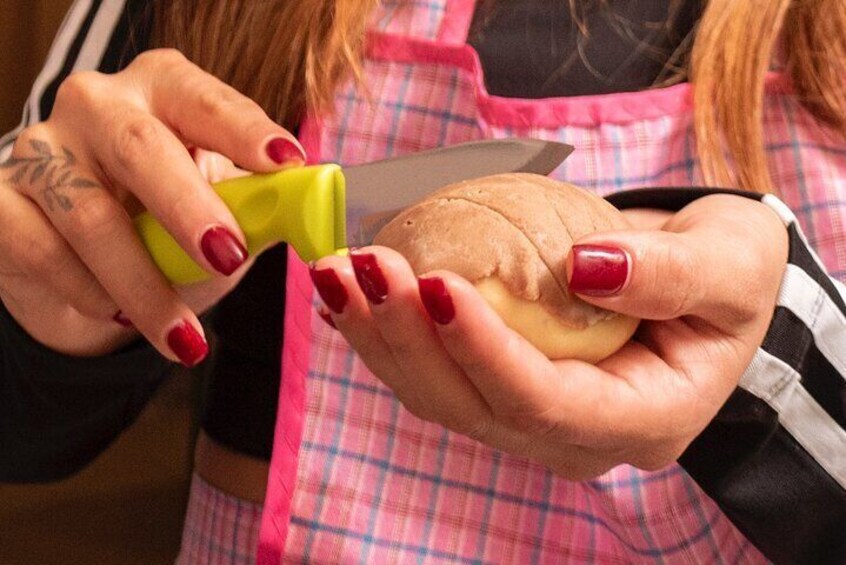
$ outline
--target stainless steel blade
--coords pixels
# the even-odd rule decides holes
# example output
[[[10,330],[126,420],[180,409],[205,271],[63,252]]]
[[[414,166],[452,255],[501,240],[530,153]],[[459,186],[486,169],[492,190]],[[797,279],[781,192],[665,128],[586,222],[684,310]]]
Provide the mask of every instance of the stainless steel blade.
[[[515,139],[470,142],[351,167],[343,168],[347,187],[346,208],[347,242],[349,246],[360,246],[369,244],[380,229],[403,209],[423,199],[434,190],[459,181],[507,172],[528,172],[546,175],[559,166],[573,150],[572,146],[562,143],[532,139]]]

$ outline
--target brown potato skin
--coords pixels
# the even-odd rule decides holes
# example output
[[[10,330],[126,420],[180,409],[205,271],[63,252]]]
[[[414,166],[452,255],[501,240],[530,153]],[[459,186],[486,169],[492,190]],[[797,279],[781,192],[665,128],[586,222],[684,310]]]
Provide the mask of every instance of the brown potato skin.
[[[622,213],[603,199],[573,185],[556,181],[543,176],[524,173],[510,173],[479,178],[444,187],[397,216],[377,234],[374,243],[392,248],[403,254],[418,275],[440,269],[453,271],[478,286],[483,281],[498,280],[506,291],[481,292],[509,325],[552,358],[581,358],[593,363],[608,355],[628,341],[637,326],[637,320],[626,319],[588,304],[568,291],[564,264],[574,241],[592,232],[628,229],[630,225]],[[560,334],[551,347],[549,336],[550,331]],[[536,323],[526,318],[525,311],[536,317]],[[535,304],[541,308],[530,308],[528,303]]]

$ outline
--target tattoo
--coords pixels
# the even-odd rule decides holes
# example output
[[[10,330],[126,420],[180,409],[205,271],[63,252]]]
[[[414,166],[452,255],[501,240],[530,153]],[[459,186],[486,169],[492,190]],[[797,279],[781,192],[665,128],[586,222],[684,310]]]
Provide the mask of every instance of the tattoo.
[[[53,211],[56,205],[67,212],[73,208],[73,203],[66,193],[66,189],[77,188],[81,189],[101,187],[99,183],[79,176],[74,172],[73,167],[78,161],[71,150],[63,146],[60,154],[54,154],[49,144],[40,140],[32,139],[28,142],[37,155],[30,157],[12,157],[5,161],[0,163],[0,169],[11,169],[13,173],[9,180],[18,186],[25,181],[34,187],[38,181],[42,181],[41,194],[49,210]]]

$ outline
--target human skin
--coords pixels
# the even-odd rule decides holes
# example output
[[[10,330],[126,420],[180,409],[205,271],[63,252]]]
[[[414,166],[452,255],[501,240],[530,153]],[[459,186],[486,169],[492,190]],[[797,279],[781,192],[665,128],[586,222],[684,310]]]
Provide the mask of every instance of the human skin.
[[[202,361],[208,350],[198,316],[232,290],[253,261],[245,252],[243,235],[228,209],[212,190],[209,183],[253,171],[267,172],[302,164],[305,157],[295,137],[266,116],[257,104],[195,66],[174,50],[152,50],[141,55],[125,70],[112,76],[91,72],[75,73],[60,86],[50,119],[25,129],[16,140],[11,157],[0,166],[0,265],[0,298],[17,322],[36,340],[55,351],[76,356],[103,356],[143,335],[166,358],[192,366]],[[207,481],[230,495],[261,503],[269,463],[219,446],[201,430],[195,455],[195,470]],[[131,225],[131,216],[146,207],[212,276],[206,283],[173,288],[152,263]]]
[[[595,234],[579,242],[585,258],[595,244],[623,252],[629,260],[625,282],[612,288],[594,276],[594,289],[579,275],[577,255],[560,267],[580,281],[580,296],[596,305],[645,319],[634,341],[596,366],[569,360],[551,362],[503,325],[468,283],[445,271],[426,275],[427,302],[421,300],[420,283],[402,258],[384,248],[364,248],[357,255],[377,265],[387,291],[382,301],[367,300],[349,258],[333,257],[319,260],[313,271],[333,272],[344,291],[344,306],[330,316],[371,369],[413,413],[506,451],[530,457],[571,478],[590,477],[622,462],[655,469],[675,459],[710,421],[736,385],[768,328],[787,253],[787,234],[777,217],[762,204],[732,196],[712,196],[698,201],[669,218],[643,211],[653,222],[635,233]],[[142,334],[167,358],[192,366],[205,356],[203,332],[196,316],[232,289],[251,261],[237,251],[244,237],[188,150],[199,146],[225,160],[223,176],[242,174],[240,169],[263,172],[303,163],[304,155],[292,135],[274,123],[251,101],[195,67],[175,51],[159,50],[145,53],[119,74],[78,73],[62,84],[51,119],[22,131],[0,177],[0,218],[5,228],[0,234],[0,297],[21,326],[45,346],[73,355],[103,356]],[[209,282],[173,289],[154,267],[133,231],[130,216],[144,207],[152,212],[199,264],[215,275]],[[224,257],[210,257],[203,241],[211,229],[226,231]],[[434,306],[452,308],[449,317],[433,310],[437,323],[426,312]]]
[[[769,327],[788,250],[786,229],[773,211],[756,201],[727,194],[701,198],[672,216],[642,210],[632,215],[640,229],[623,232],[595,233],[578,241],[564,266],[571,286],[583,299],[598,306],[644,319],[634,339],[615,354],[595,365],[573,360],[550,361],[500,320],[470,283],[447,271],[437,271],[417,277],[402,256],[384,247],[364,247],[348,257],[327,257],[313,264],[313,277],[334,323],[373,373],[387,384],[411,413],[502,450],[540,462],[567,479],[587,479],[625,462],[650,471],[671,464],[709,423],[737,385]],[[612,257],[626,257],[622,274],[618,263],[602,265],[609,250]]]
[[[208,349],[197,316],[233,288],[250,263],[239,226],[193,160],[191,150],[200,146],[250,171],[269,172],[304,162],[302,149],[292,135],[268,118],[257,104],[203,71],[172,49],[145,52],[123,71],[111,76],[89,71],[73,74],[61,84],[50,119],[25,129],[16,140],[11,156],[0,169],[0,217],[4,227],[0,239],[0,297],[12,315],[33,338],[56,351],[77,356],[99,356],[110,352],[141,334],[167,358],[191,366],[201,361]],[[152,212],[194,260],[214,276],[207,283],[174,289],[155,267],[134,231],[130,217],[144,208]]]

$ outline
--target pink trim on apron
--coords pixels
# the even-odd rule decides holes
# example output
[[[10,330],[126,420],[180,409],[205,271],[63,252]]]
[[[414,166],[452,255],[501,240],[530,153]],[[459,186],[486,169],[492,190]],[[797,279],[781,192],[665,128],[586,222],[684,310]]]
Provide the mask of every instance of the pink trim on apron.
[[[284,326],[284,341],[282,353],[282,371],[272,456],[257,552],[257,564],[262,565],[278,564],[287,535],[293,493],[295,489],[299,448],[303,432],[306,391],[305,387],[311,350],[311,329],[313,288],[307,266],[289,246],[287,265],[286,304]],[[306,119],[300,131],[299,139],[308,157],[308,164],[316,164],[320,153],[319,140],[319,118]]]
[[[289,251],[287,268],[286,309],[284,327],[284,345],[282,355],[282,375],[271,465],[268,480],[266,500],[263,511],[256,562],[261,565],[277,565],[280,561],[288,530],[292,497],[296,482],[298,455],[304,424],[305,383],[308,370],[311,347],[310,337],[312,287],[306,266],[293,251]]]
[[[445,13],[442,19],[440,29],[437,38],[437,42],[445,44],[464,44],[466,40],[475,9],[475,4],[474,0],[446,0]]]
[[[475,81],[477,104],[484,122],[491,126],[553,128],[563,125],[589,128],[601,124],[624,124],[635,121],[656,119],[692,111],[692,94],[690,84],[684,83],[668,87],[639,91],[599,95],[534,99],[507,98],[488,94],[485,86],[482,66],[477,52],[472,46],[465,44],[446,45],[425,40],[378,33],[369,33],[366,54],[371,60],[455,66],[472,73]],[[790,91],[789,76],[777,73],[769,73],[766,82],[767,91],[785,93]]]

